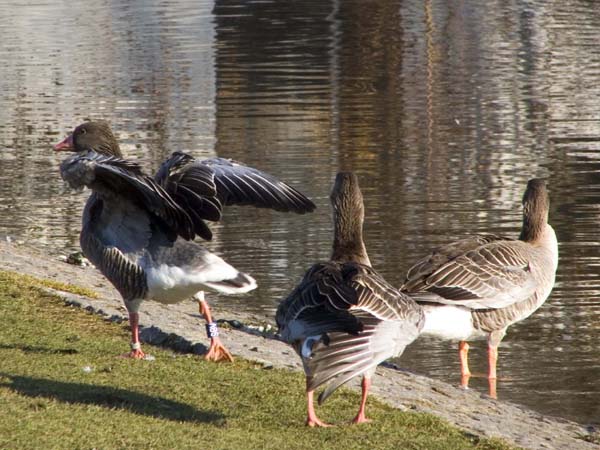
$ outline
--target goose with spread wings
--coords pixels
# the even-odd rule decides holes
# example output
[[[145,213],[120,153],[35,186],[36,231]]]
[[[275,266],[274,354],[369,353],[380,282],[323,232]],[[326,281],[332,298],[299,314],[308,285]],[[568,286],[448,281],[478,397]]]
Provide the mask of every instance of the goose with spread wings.
[[[316,264],[309,269],[299,284],[279,306],[276,315],[280,336],[294,348],[301,358],[306,375],[306,387],[308,407],[307,426],[329,426],[317,417],[313,403],[314,391],[322,385],[327,385],[318,398],[320,404],[340,386],[356,376],[362,375],[362,398],[358,413],[352,422],[357,423],[368,421],[365,414],[365,407],[372,376],[378,364],[387,359],[401,354],[406,346],[417,337],[424,321],[423,311],[412,299],[389,284],[371,266],[362,237],[364,206],[356,175],[344,172],[337,175],[331,197],[334,213],[334,240],[331,260]]]
[[[468,364],[469,339],[488,339],[488,375],[490,396],[497,398],[496,390],[498,347],[509,326],[530,316],[544,303],[553,288],[558,262],[558,244],[554,230],[548,223],[549,199],[545,183],[542,179],[532,179],[528,183],[523,199],[523,223],[519,240],[492,235],[477,235],[439,247],[410,268],[401,289],[423,306],[426,318],[423,334],[459,341],[459,354],[461,366],[461,385],[466,388],[471,374]]]
[[[84,254],[108,279],[120,293],[128,310],[132,336],[131,351],[124,356],[144,358],[139,338],[139,308],[142,301],[150,299],[167,304],[179,302],[192,297],[198,301],[201,313],[206,320],[210,344],[206,358],[210,360],[233,359],[219,338],[217,328],[203,293],[207,289],[228,294],[244,293],[256,288],[256,282],[251,276],[239,271],[193,240],[197,236],[210,241],[212,234],[205,221],[218,221],[226,204],[249,205],[299,213],[312,212],[315,208],[314,203],[297,190],[268,174],[237,162],[221,158],[198,160],[186,153],[175,152],[163,163],[154,177],[146,175],[138,164],[123,157],[118,142],[105,121],[90,121],[77,126],[70,135],[53,148],[57,151],[75,152],[60,164],[61,177],[73,188],[88,187],[92,192],[84,208],[80,243]]]

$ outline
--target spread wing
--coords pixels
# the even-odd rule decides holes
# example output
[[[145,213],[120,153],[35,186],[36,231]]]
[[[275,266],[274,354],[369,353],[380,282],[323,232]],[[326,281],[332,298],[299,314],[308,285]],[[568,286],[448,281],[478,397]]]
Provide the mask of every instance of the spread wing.
[[[301,339],[307,336],[336,330],[351,333],[357,333],[361,328],[359,321],[349,312],[350,308],[358,302],[358,294],[352,286],[350,281],[354,272],[350,266],[344,268],[342,265],[330,262],[315,264],[307,272],[299,284],[285,300],[279,305],[276,315],[276,320],[281,332],[287,328],[286,339],[290,343],[297,339]],[[294,328],[296,320],[299,325],[298,329]]]
[[[479,236],[454,243],[437,249],[430,255],[420,261],[408,271],[407,279],[401,290],[408,293],[418,301],[447,304],[460,305],[473,309],[491,309],[502,308],[526,299],[534,293],[537,284],[530,268],[528,255],[522,242],[493,236]]]
[[[224,205],[249,205],[268,208],[283,212],[292,212],[301,213],[312,212],[316,207],[314,203],[299,191],[271,175],[254,168],[246,166],[233,160],[221,158],[213,158],[200,162],[214,171],[215,183],[218,197]]]
[[[340,263],[330,262],[316,265],[311,268],[300,284],[280,306],[277,313],[277,321],[283,336],[290,342],[297,340],[303,341],[301,353],[309,378],[309,389],[315,389],[325,383],[331,382],[319,398],[319,403],[323,401],[340,386],[356,376],[371,370],[384,360],[401,353],[406,345],[416,338],[423,324],[423,314],[420,308],[414,301],[391,286],[372,268],[356,263]]]
[[[155,177],[155,181],[167,191],[172,198],[182,207],[193,220],[195,233],[206,240],[212,239],[212,233],[203,220],[220,221],[223,203],[219,200],[215,182],[214,171],[207,166],[201,164],[190,155],[180,152],[174,152],[160,167]]]
[[[187,154],[180,152],[175,152],[162,164],[154,179],[194,218],[217,221],[221,219],[223,206],[237,204],[268,208],[284,212],[306,213],[315,210],[315,204],[296,189],[268,174],[257,169],[223,158],[214,158],[200,161]]]
[[[123,198],[123,202],[134,202],[163,221],[165,225],[178,235],[186,239],[193,239],[194,235],[193,223],[188,215],[159,184],[149,177],[144,175],[139,165],[133,162],[110,156],[104,155],[91,151],[77,153],[62,162],[60,168],[62,178],[74,188],[81,188],[85,186],[100,194],[118,201],[119,196]]]

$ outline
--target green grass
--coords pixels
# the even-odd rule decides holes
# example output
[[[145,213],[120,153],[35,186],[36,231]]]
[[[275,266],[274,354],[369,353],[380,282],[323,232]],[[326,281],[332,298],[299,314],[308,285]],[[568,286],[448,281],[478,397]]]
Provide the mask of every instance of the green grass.
[[[591,433],[593,434],[583,435],[579,436],[579,439],[581,439],[586,442],[589,442],[595,444],[600,444],[600,433],[596,432]]]
[[[397,411],[371,398],[367,410],[374,423],[358,426],[346,425],[358,408],[358,394],[342,389],[318,410],[322,419],[341,425],[330,429],[310,429],[305,426],[304,378],[300,374],[281,370],[266,370],[260,365],[239,359],[233,364],[207,363],[197,356],[173,353],[169,350],[146,345],[146,349],[157,358],[153,361],[142,361],[119,358],[115,356],[125,351],[129,336],[126,328],[71,306],[44,292],[31,279],[0,272],[0,442],[1,449],[111,449],[115,448],[166,449],[206,448],[211,449],[365,449],[510,449],[499,440],[479,440],[430,415]]]
[[[20,282],[36,286],[40,286],[84,296],[89,298],[98,299],[99,295],[94,291],[90,289],[71,284],[69,284],[53,280],[37,278],[29,275],[23,275],[9,271],[0,271],[0,275],[2,279],[1,283],[7,283],[14,282],[18,279]]]

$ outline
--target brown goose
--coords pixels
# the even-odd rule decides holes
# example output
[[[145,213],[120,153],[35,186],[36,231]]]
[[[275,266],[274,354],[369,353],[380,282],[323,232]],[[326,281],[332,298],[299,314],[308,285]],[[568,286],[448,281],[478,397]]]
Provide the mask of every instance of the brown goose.
[[[401,289],[423,305],[426,317],[423,333],[459,341],[459,354],[461,366],[461,385],[466,388],[471,374],[468,365],[468,340],[487,338],[489,369],[488,373],[490,396],[496,398],[496,366],[499,344],[510,325],[528,317],[544,303],[553,288],[558,261],[558,245],[554,230],[548,223],[549,201],[545,181],[533,178],[528,183],[523,199],[523,223],[520,238],[516,240],[490,235],[475,236],[440,247],[414,265],[408,272],[406,280]]]
[[[359,410],[353,422],[360,423],[368,420],[365,415],[365,405],[372,376],[378,364],[387,359],[401,354],[406,346],[417,337],[424,321],[423,311],[413,300],[390,285],[371,267],[362,236],[364,213],[363,200],[356,175],[350,173],[339,173],[336,178],[331,197],[334,214],[334,232],[332,260],[316,264],[310,268],[294,291],[279,305],[276,316],[281,337],[292,346],[302,359],[306,376],[308,409],[307,422],[308,426],[328,426],[315,415],[313,403],[314,390],[324,384],[329,383],[319,397],[319,405],[340,386],[356,376],[362,375],[362,398]]]
[[[116,139],[105,121],[82,123],[64,140],[54,147],[56,151],[75,151],[60,164],[61,176],[74,188],[89,187],[92,191],[84,209],[80,242],[84,254],[109,280],[121,294],[128,312],[132,335],[131,352],[124,356],[144,358],[139,339],[138,327],[140,302],[150,299],[165,303],[174,303],[193,297],[199,302],[200,311],[206,320],[210,346],[206,358],[212,360],[233,359],[218,337],[218,331],[204,296],[205,289],[231,294],[248,292],[256,287],[255,279],[241,272],[193,241],[196,235],[208,240],[213,236],[203,220],[220,220],[224,204],[244,204],[300,213],[314,211],[315,205],[298,191],[268,174],[229,160],[217,158],[200,161],[185,153],[175,152],[162,165],[154,178],[145,175],[137,163],[124,159]]]

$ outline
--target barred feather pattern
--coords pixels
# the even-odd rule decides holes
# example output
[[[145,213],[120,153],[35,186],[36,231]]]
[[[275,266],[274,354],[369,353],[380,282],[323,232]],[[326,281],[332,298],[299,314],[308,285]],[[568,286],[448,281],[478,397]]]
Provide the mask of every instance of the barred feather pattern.
[[[503,308],[495,309],[478,310],[472,311],[473,325],[478,329],[489,332],[505,328],[528,317],[544,304],[551,291],[554,284],[555,270],[541,270],[533,274],[537,287],[533,293],[525,299]],[[551,259],[540,256],[537,260],[538,266],[543,266],[552,267]]]
[[[105,247],[100,241],[94,237],[93,233],[82,233],[80,243],[82,249],[87,258],[92,262],[120,293],[124,300],[129,301],[137,299],[143,299],[146,297],[148,290],[146,279],[146,275],[142,267],[128,259],[117,247]]]
[[[414,302],[384,280],[375,270],[370,267],[359,263],[351,262],[342,263],[334,261],[330,261],[317,264],[311,267],[295,290],[281,303],[278,309],[276,319],[281,328],[293,320],[298,319],[305,310],[320,307],[324,308],[333,313],[352,310],[358,308],[366,310],[380,320],[401,320],[407,317],[407,313],[414,308]]]
[[[526,318],[532,314],[544,303],[545,297],[535,294],[526,300],[509,306],[504,308],[497,309],[477,310],[471,312],[474,328],[487,332],[491,332],[497,330],[501,330],[513,324]]]
[[[287,327],[295,320],[301,319],[303,315],[316,315],[305,332],[312,334],[327,330],[331,331],[335,329],[342,331],[353,332],[358,331],[359,327],[358,321],[347,312],[351,306],[357,302],[358,297],[356,292],[347,281],[347,277],[352,276],[352,268],[349,264],[344,271],[339,263],[331,262],[324,262],[313,265],[307,272],[299,284],[278,307],[276,315],[276,321],[283,336],[287,335]],[[290,336],[288,342],[291,343],[300,336]]]
[[[408,271],[405,282],[402,289],[408,292],[417,292],[425,290],[429,285],[429,277],[440,268],[461,256],[493,242],[502,241],[513,241],[511,239],[495,235],[475,235],[434,249],[431,254],[423,258],[413,265]]]
[[[490,333],[501,330],[531,315],[545,302],[553,287],[557,263],[557,245],[554,233],[550,226],[546,225],[546,231],[538,233],[539,242],[535,245],[523,241],[503,238],[475,237],[466,239],[435,250],[432,254],[418,262],[409,270],[406,283],[400,288],[421,303],[455,305],[463,306],[470,309],[474,329]]]
[[[483,245],[478,248],[459,255],[437,267],[431,263],[426,266],[421,263],[419,270],[410,270],[409,275],[413,274],[414,279],[409,279],[400,289],[408,293],[429,292],[438,295],[437,303],[461,305],[474,309],[500,308],[509,306],[533,295],[540,281],[532,271],[531,261],[536,259],[530,244],[514,240],[502,240]],[[428,267],[430,272],[423,271],[423,267]]]
[[[277,312],[277,321],[282,337],[292,344],[302,358],[310,390],[315,388],[332,381],[318,399],[323,402],[334,390],[354,377],[374,370],[379,363],[402,352],[406,346],[416,338],[424,324],[424,315],[420,307],[411,299],[386,282],[373,268],[359,263],[330,261],[315,265],[309,270],[300,284],[280,306]],[[305,353],[307,343],[311,354]]]
[[[314,390],[323,385],[327,385],[319,397],[319,404],[323,403],[335,390],[355,377],[361,375],[369,376],[373,374],[379,364],[387,359],[400,355],[404,350],[419,334],[423,324],[424,318],[420,309],[412,309],[404,321],[383,321],[379,320],[365,311],[358,311],[357,315],[363,325],[363,330],[355,335],[337,332],[327,333],[327,340],[317,342],[312,348],[312,357],[303,359],[308,382],[307,389]]]

